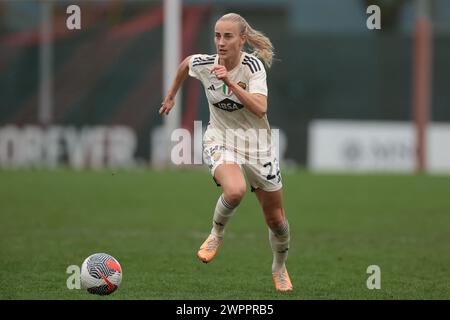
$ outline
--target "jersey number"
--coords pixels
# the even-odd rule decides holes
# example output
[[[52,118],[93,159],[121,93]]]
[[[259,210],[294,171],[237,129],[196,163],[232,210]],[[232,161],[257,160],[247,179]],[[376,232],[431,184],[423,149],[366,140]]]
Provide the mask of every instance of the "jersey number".
[[[272,163],[273,162],[268,162],[264,164],[263,167],[269,167],[269,173],[266,177],[267,180],[271,180],[277,177],[278,177],[278,182],[280,182],[281,181],[280,172],[279,168],[277,168],[276,174],[272,174],[274,173],[274,169]]]

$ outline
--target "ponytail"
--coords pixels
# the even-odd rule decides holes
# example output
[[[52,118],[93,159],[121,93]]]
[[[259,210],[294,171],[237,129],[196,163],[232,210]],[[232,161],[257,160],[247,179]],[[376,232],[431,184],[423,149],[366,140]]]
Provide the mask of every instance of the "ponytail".
[[[269,38],[264,35],[263,33],[252,28],[244,18],[238,14],[234,13],[230,13],[223,16],[218,20],[225,20],[235,22],[239,24],[241,35],[246,36],[248,44],[254,49],[253,54],[259,58],[263,61],[267,68],[270,68],[272,64],[274,53],[274,48]]]

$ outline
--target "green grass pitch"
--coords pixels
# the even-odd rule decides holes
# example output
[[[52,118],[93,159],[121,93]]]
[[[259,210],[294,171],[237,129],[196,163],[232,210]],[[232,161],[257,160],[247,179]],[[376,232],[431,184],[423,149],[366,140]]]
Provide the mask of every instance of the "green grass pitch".
[[[227,227],[224,241],[214,261],[208,265],[198,262],[195,253],[211,229],[212,211],[220,192],[206,171],[120,171],[113,174],[109,171],[0,171],[0,299],[290,299],[450,299],[450,178],[424,175],[317,175],[304,172],[283,172],[286,211],[291,227],[291,246],[287,265],[295,290],[288,294],[275,293],[271,277],[271,254],[267,230],[255,196],[248,191],[236,214]],[[97,252],[106,252],[117,258],[123,267],[123,285],[109,297],[93,296],[82,290],[68,290],[66,268],[70,265],[80,265],[87,256]],[[368,265],[378,265],[381,269],[381,290],[369,290],[366,286]]]

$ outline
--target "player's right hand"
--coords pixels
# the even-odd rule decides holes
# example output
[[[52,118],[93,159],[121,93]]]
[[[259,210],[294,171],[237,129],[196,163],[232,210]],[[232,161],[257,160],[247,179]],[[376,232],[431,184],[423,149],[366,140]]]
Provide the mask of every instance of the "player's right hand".
[[[168,115],[170,111],[173,107],[174,106],[174,102],[173,98],[171,98],[167,97],[162,103],[162,104],[159,110],[159,114],[164,114]]]

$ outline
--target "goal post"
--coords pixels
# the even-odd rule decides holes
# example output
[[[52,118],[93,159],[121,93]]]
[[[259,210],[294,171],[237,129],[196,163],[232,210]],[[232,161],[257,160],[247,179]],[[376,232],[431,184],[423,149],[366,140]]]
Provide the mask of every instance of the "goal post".
[[[180,62],[181,50],[181,38],[180,36],[182,20],[182,0],[164,0],[164,5],[163,48],[163,91],[162,96],[165,97],[175,77],[178,66]],[[180,88],[175,100],[175,105],[169,114],[163,118],[164,123],[165,145],[165,154],[167,158],[165,160],[166,164],[170,164],[171,133],[176,129],[180,127],[181,121],[181,97],[182,93]]]

